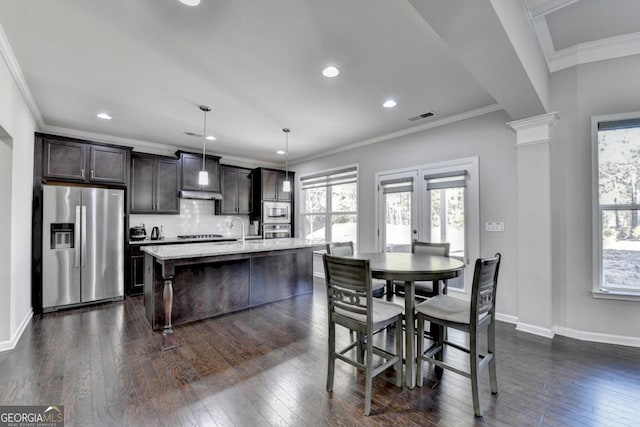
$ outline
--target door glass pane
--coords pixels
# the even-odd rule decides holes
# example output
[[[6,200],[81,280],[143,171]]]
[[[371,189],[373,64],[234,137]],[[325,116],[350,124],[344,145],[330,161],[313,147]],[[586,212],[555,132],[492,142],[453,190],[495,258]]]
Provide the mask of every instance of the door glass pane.
[[[640,282],[640,210],[603,210],[602,215],[602,260],[603,286],[625,290],[637,289]]]
[[[465,236],[464,187],[456,187],[446,189],[430,190],[431,210],[431,241],[436,242],[446,242],[450,243],[450,256],[460,259],[464,261],[465,257]],[[448,287],[453,288],[464,289],[464,280],[461,275],[459,278],[448,281]]]
[[[303,234],[304,238],[309,239],[326,239],[325,219],[325,215],[304,215],[303,218]]]
[[[390,252],[410,252],[412,239],[411,228],[412,224],[411,217],[411,204],[412,192],[399,192],[397,193],[390,193],[384,194],[385,212],[385,224],[383,232],[385,233],[385,251]]]
[[[334,214],[331,218],[331,241],[338,242],[353,241],[355,247],[356,240],[357,220],[357,216],[353,214]]]

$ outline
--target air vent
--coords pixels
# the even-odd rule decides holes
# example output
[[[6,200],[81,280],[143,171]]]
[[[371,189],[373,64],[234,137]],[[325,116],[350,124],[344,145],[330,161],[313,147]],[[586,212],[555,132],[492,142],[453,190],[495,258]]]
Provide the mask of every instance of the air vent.
[[[201,138],[204,135],[189,131],[184,131],[183,134],[189,136]]]
[[[418,115],[419,116],[410,117],[408,120],[412,122],[434,116],[436,114],[432,111],[429,111],[429,112]]]

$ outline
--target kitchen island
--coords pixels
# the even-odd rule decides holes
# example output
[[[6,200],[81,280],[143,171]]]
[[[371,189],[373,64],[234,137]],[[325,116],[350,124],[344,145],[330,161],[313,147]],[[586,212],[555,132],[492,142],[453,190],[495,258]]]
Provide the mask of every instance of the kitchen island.
[[[324,248],[324,241],[293,238],[234,242],[151,245],[141,248],[145,254],[144,275],[144,293],[146,317],[153,329],[163,329],[162,349],[175,348],[176,342],[173,333],[173,325],[195,321],[248,308],[294,296],[312,292],[312,265],[313,251]]]

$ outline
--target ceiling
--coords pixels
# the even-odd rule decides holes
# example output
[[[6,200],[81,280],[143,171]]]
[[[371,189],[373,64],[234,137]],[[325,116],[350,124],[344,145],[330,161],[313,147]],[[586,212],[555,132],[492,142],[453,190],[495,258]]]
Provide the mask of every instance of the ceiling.
[[[31,101],[31,107],[43,131],[125,143],[152,151],[178,147],[201,150],[202,138],[185,135],[184,131],[203,134],[203,115],[197,106],[204,104],[213,108],[207,119],[207,131],[218,139],[207,142],[207,151],[229,157],[279,165],[284,160],[275,151],[285,148],[282,127],[290,127],[289,158],[293,163],[352,145],[371,143],[396,135],[502,108],[507,102],[480,68],[472,64],[460,45],[477,38],[472,26],[457,29],[451,11],[436,0],[277,0],[266,2],[251,0],[205,0],[197,7],[182,6],[177,0],[116,0],[88,2],[81,0],[26,0],[0,2],[0,24],[19,69],[13,71]],[[522,13],[532,25],[549,70],[561,69],[556,60],[558,53],[587,43],[640,32],[640,2],[634,0],[525,0]],[[488,46],[500,46],[501,32],[489,32],[481,37]],[[329,64],[337,66],[342,74],[330,80],[320,73]],[[381,104],[390,97],[398,101],[396,108],[385,109]],[[107,122],[96,117],[98,112],[107,112],[114,118]],[[433,117],[410,121],[412,117],[432,111]],[[492,17],[477,13],[478,25]],[[474,7],[481,1],[463,0]]]

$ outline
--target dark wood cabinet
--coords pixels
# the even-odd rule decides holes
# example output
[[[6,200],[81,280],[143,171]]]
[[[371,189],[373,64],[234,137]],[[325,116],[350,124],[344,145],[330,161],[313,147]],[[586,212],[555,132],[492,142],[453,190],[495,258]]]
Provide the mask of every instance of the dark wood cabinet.
[[[252,170],[248,169],[225,165],[220,165],[222,200],[219,205],[220,209],[217,213],[225,215],[240,214],[245,214],[247,215],[251,213],[251,204],[252,184],[250,175]]]
[[[265,201],[275,201],[290,202],[293,189],[293,172],[288,172],[289,180],[291,183],[291,192],[283,192],[283,183],[285,180],[285,171],[262,168],[258,168],[254,170],[252,175],[254,184],[254,191],[257,187],[261,192],[260,200]]]
[[[56,180],[108,184],[121,184],[126,185],[127,180],[130,149],[89,143],[76,140],[63,138],[45,137],[43,141],[43,177]]]
[[[181,190],[196,191],[209,191],[220,192],[220,179],[219,156],[206,155],[205,159],[205,169],[209,175],[209,184],[206,186],[200,186],[198,182],[199,173],[202,169],[202,154],[190,153],[179,151],[178,154],[180,158],[182,171],[181,186]]]
[[[179,189],[181,164],[179,159],[145,154],[133,153],[130,192],[130,209],[131,213],[179,214],[179,202],[178,193]]]
[[[130,276],[129,285],[127,291],[127,296],[142,294],[144,285],[144,254],[141,250],[141,245],[130,245]]]

